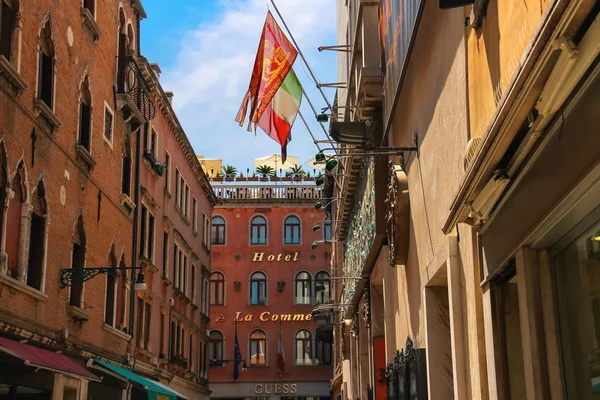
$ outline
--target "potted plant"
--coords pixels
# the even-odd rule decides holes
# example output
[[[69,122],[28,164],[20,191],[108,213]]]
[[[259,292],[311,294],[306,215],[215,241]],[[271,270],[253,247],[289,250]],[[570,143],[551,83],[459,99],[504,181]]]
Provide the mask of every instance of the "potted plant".
[[[260,176],[260,180],[263,181],[268,181],[269,177],[273,177],[274,175],[274,171],[273,167],[265,165],[261,165],[263,166],[259,166],[256,170],[256,174]]]
[[[226,181],[233,181],[236,176],[237,176],[238,172],[237,168],[231,165],[227,165],[222,167],[223,172],[222,172],[224,177]]]
[[[223,176],[221,172],[222,171],[217,171],[215,175],[216,176],[212,178],[212,180],[218,182],[222,182],[223,180]]]

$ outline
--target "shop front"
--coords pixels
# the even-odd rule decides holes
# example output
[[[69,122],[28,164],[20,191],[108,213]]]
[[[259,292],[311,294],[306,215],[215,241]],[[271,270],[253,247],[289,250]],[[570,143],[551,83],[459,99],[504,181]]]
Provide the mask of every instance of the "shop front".
[[[235,384],[229,383],[210,383],[210,389],[212,390],[211,399],[255,399],[286,400],[330,400],[330,381],[281,381],[279,382],[236,382]]]

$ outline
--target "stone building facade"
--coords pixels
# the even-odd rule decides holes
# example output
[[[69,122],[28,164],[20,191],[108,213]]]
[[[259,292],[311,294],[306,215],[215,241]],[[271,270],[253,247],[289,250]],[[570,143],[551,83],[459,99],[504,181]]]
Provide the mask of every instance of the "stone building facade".
[[[336,347],[333,391],[340,398],[523,399],[592,399],[598,396],[598,318],[597,293],[598,209],[597,175],[600,157],[593,132],[600,116],[594,111],[600,98],[598,86],[598,9],[594,2],[554,1],[537,2],[475,1],[472,5],[456,2],[338,2],[338,41],[353,48],[339,57],[339,82],[348,82],[348,90],[338,90],[338,105],[353,107],[334,109],[331,133],[339,132],[340,152],[354,156],[340,158],[337,212],[332,267],[333,276],[356,279],[356,284],[334,287],[340,325],[335,331]],[[340,122],[367,125],[367,140],[361,146],[350,146],[343,136],[352,132]],[[371,157],[364,153],[389,154],[385,157]]]
[[[171,296],[149,264],[143,264],[149,290],[136,294],[134,290],[139,270],[125,269],[140,266],[138,253],[141,229],[136,229],[134,221],[141,222],[139,175],[147,172],[139,152],[141,132],[145,123],[158,115],[162,124],[172,110],[157,109],[155,103],[164,103],[164,92],[150,88],[154,78],[142,69],[146,63],[139,53],[139,24],[146,15],[140,0],[126,2],[86,0],[73,2],[4,0],[0,4],[2,16],[0,27],[0,202],[3,206],[0,216],[0,391],[1,395],[18,396],[28,392],[42,399],[156,398],[161,396],[175,400],[176,392],[151,382],[157,377],[147,370],[128,376],[131,367],[143,358],[142,350],[136,349],[143,327],[135,316],[141,313],[139,298],[147,295],[164,299]],[[173,116],[168,123],[174,157],[181,165],[199,209],[208,215],[214,198],[208,185],[202,186],[202,175],[194,157],[184,156],[190,151],[189,144]],[[206,326],[199,313],[185,310],[195,331],[200,331],[195,345],[199,353]],[[210,268],[208,253],[194,240],[200,262]],[[194,389],[207,384],[195,375],[186,377]],[[110,268],[109,272],[97,274],[91,268]],[[156,307],[154,323],[158,324],[161,307]],[[175,307],[183,310],[182,301],[177,299]],[[162,244],[162,233],[155,241]]]

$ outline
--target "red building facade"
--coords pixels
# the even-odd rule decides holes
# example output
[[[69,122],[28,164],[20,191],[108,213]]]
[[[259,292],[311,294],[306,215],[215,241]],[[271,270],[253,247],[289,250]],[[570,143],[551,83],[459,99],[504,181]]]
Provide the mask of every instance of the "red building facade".
[[[312,246],[315,241],[323,241],[328,225],[324,223],[325,213],[314,208],[320,192],[312,182],[293,183],[279,182],[275,185],[255,186],[236,182],[236,184],[212,184],[222,204],[213,210],[212,227],[211,321],[210,341],[208,352],[210,367],[209,376],[212,398],[241,398],[268,397],[272,399],[298,397],[328,397],[331,375],[331,336],[313,318],[312,312],[318,304],[328,303],[331,290],[329,275],[330,246],[321,244],[313,251]],[[238,378],[234,378],[236,361],[235,352],[236,330],[240,353],[238,357]],[[283,364],[278,361],[281,353]],[[312,230],[316,223],[318,230]]]

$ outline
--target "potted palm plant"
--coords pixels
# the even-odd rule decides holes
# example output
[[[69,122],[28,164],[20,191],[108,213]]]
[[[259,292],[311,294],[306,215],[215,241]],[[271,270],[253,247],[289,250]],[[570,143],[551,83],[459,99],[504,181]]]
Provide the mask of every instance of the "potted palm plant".
[[[268,181],[268,179],[274,175],[274,171],[273,167],[265,165],[260,165],[256,170],[256,174],[260,176],[260,180],[263,181]]]
[[[306,173],[301,166],[297,165],[289,169],[289,173],[291,177],[292,177],[294,181],[301,181],[304,176],[305,178],[306,174]]]
[[[227,165],[222,167],[222,171],[223,175],[224,176],[226,181],[233,181],[236,176],[237,176],[238,172],[237,168],[231,165]]]

